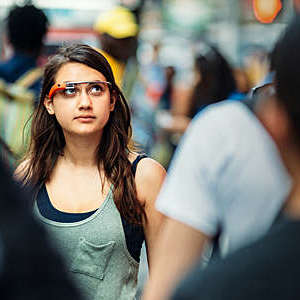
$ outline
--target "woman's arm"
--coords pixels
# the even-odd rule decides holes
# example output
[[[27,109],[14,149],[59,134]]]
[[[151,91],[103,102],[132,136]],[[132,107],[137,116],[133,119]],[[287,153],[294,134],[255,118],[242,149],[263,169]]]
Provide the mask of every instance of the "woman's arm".
[[[147,255],[149,267],[149,271],[151,270],[153,251],[153,249],[155,246],[158,234],[160,230],[163,219],[163,215],[155,209],[155,201],[160,189],[166,174],[165,170],[160,164],[153,160],[149,158],[143,158],[138,164],[135,178],[136,182],[137,191],[138,199],[143,203],[145,203],[145,210],[147,218],[147,222],[144,222],[144,228],[147,250]]]

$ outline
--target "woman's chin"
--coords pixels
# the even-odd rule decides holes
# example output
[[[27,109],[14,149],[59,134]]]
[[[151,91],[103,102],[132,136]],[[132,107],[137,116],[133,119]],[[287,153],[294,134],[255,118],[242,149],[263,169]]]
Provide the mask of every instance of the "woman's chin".
[[[69,135],[83,137],[92,137],[99,136],[99,139],[102,134],[102,129],[96,128],[81,128],[79,129],[67,131],[68,136]]]

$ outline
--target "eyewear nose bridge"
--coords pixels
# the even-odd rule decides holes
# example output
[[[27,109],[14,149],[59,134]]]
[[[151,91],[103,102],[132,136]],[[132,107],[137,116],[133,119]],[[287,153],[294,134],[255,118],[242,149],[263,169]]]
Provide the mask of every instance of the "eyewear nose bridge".
[[[109,86],[113,85],[109,82],[107,81],[103,81],[97,80],[95,81],[65,81],[61,83],[55,83],[51,88],[48,95],[49,99],[52,99],[54,95],[57,91],[60,91],[68,89],[72,89],[76,86],[80,84],[97,84],[103,83],[101,84],[106,84]]]

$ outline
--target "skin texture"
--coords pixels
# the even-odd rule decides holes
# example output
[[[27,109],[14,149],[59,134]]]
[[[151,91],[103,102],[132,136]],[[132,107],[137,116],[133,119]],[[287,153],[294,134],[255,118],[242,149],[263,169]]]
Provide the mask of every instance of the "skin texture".
[[[53,171],[46,186],[52,205],[60,211],[76,213],[92,211],[100,207],[108,194],[111,183],[105,179],[103,169],[97,165],[95,154],[111,112],[115,105],[115,99],[108,89],[98,97],[91,97],[86,91],[86,85],[82,83],[80,95],[68,98],[54,95],[53,99],[45,98],[44,104],[49,114],[56,118],[63,130],[66,143],[63,156],[59,156]],[[138,200],[145,204],[145,210],[148,221],[143,224],[146,240],[149,266],[151,270],[152,254],[153,250],[163,218],[161,214],[154,208],[155,200],[165,176],[165,169],[155,161],[149,158],[145,158],[139,162],[135,176]],[[99,72],[83,64],[73,62],[64,64],[59,70],[54,82],[75,81],[106,81],[105,77]],[[132,162],[136,157],[137,153],[130,153],[128,158]],[[25,166],[20,165],[16,172],[20,172]],[[79,118],[82,116],[90,118]]]

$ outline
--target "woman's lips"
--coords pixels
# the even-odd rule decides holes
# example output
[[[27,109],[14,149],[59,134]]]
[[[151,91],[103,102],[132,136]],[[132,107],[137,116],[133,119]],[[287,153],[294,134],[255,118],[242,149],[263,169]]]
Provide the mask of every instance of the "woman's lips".
[[[87,116],[79,116],[74,119],[81,121],[82,122],[90,122],[94,120],[96,118],[93,116],[89,116],[89,115]]]

